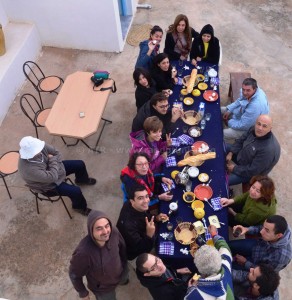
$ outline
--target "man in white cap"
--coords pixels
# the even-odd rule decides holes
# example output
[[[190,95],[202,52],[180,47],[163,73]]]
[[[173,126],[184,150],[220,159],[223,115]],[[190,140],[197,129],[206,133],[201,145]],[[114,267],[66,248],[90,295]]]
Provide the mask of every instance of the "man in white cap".
[[[25,136],[20,142],[20,157],[18,167],[19,173],[29,188],[37,192],[50,196],[58,194],[64,196],[68,196],[72,202],[72,208],[83,215],[88,215],[91,209],[87,207],[86,199],[84,197],[81,190],[78,186],[68,184],[64,181],[67,175],[75,173],[75,183],[79,185],[93,185],[97,182],[94,178],[90,178],[88,175],[85,164],[82,160],[66,160],[62,161],[60,152],[53,147],[38,139],[30,136]]]

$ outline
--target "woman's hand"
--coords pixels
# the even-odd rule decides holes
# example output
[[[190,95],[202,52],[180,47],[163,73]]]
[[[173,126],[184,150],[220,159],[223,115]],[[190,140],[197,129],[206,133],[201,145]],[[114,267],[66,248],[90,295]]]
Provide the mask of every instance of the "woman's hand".
[[[161,155],[164,159],[165,161],[167,158],[167,151],[163,152]]]
[[[167,134],[166,135],[166,139],[167,145],[169,148],[172,144],[171,135],[171,133]]]
[[[196,60],[198,62],[202,61],[202,58],[201,57],[197,57]]]
[[[185,59],[186,61],[187,57],[182,55],[180,56],[180,60],[184,61]]]
[[[166,193],[163,193],[158,196],[159,200],[167,201],[171,201],[173,197],[173,195],[168,195],[168,192],[164,192]]]
[[[221,205],[224,207],[228,206],[234,203],[234,199],[222,198],[220,200]]]
[[[166,184],[166,185],[170,185],[170,187],[173,183],[174,182],[170,179],[165,177],[162,177],[162,182]]]
[[[197,61],[194,59],[192,59],[191,62],[192,65],[197,66]]]

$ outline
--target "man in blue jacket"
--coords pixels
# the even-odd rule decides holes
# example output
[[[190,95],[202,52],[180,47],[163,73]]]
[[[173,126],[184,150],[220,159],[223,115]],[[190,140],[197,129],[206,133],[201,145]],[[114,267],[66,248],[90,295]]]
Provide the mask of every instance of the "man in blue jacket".
[[[224,139],[227,140],[237,139],[251,127],[255,124],[257,117],[262,114],[269,114],[269,104],[266,95],[262,89],[257,86],[257,81],[252,78],[246,78],[242,84],[242,88],[240,92],[240,97],[236,101],[225,107],[222,107],[221,110],[223,114],[223,119],[228,123],[228,128],[224,129]]]

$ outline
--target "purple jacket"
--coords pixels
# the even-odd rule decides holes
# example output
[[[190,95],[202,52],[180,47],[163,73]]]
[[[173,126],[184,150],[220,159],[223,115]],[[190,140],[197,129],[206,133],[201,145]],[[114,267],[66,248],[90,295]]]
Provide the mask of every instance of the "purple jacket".
[[[160,154],[168,149],[167,148],[167,142],[161,140],[161,141],[156,142],[152,143],[152,146],[146,139],[146,135],[143,129],[139,131],[130,133],[130,139],[132,144],[132,148],[130,151],[130,155],[131,155],[136,152],[144,152],[149,155],[150,159],[150,168],[153,173],[156,173],[161,171],[162,165],[165,161],[164,157]]]

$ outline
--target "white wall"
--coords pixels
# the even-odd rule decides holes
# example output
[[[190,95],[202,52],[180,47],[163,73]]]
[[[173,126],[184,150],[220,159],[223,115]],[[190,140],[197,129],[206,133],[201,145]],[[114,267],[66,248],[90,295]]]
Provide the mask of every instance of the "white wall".
[[[0,3],[0,25],[1,23],[2,27],[5,27],[6,26],[8,22],[8,18],[6,12],[5,13],[1,0]]]
[[[125,41],[123,41],[120,20],[118,4],[118,0],[51,0],[47,1],[39,0],[0,0],[10,21],[25,22],[31,22],[36,24],[43,45],[65,48],[69,48],[113,52],[118,52],[122,51]],[[136,9],[136,4],[137,0],[130,0],[133,8]]]

